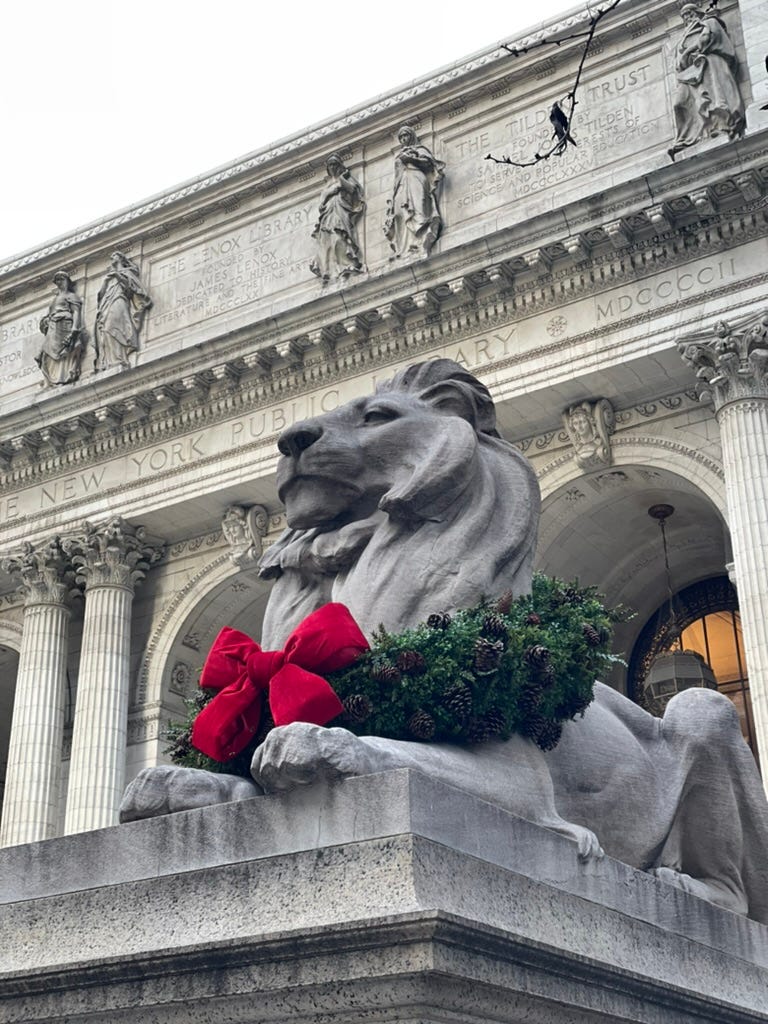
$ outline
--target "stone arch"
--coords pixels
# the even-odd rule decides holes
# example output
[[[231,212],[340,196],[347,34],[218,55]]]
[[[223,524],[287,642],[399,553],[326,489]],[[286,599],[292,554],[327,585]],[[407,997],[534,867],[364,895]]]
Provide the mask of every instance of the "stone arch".
[[[0,619],[0,646],[7,647],[19,653],[21,649],[21,644],[23,629],[21,624],[11,621]]]
[[[612,440],[613,468],[635,465],[643,465],[669,471],[694,482],[726,519],[725,483],[722,465],[691,445],[674,439],[650,435],[618,434]],[[578,466],[570,449],[544,466],[538,475],[544,504],[553,493],[585,476],[584,471]]]
[[[630,651],[643,624],[666,596],[666,581],[659,525],[646,514],[651,504],[671,503],[677,510],[667,529],[674,584],[677,589],[723,572],[731,556],[725,513],[725,496],[722,469],[714,460],[677,440],[640,435],[618,438],[611,466],[586,472],[579,468],[570,452],[560,454],[546,466],[540,476],[544,496],[536,564],[544,572],[569,579],[578,577],[582,584],[596,585],[611,604],[626,604],[637,612],[635,619],[616,628],[616,653]],[[624,672],[617,668],[609,680],[623,689]]]
[[[132,708],[161,703],[169,688],[180,697],[196,680],[196,672],[219,629],[226,624],[255,634],[258,630],[270,585],[260,580],[253,569],[242,570],[234,564],[227,549],[197,571],[170,602],[159,619],[145,648],[131,701]],[[174,668],[177,664],[186,668],[173,679]],[[243,596],[226,600],[231,591]],[[192,626],[202,625],[192,637]]]

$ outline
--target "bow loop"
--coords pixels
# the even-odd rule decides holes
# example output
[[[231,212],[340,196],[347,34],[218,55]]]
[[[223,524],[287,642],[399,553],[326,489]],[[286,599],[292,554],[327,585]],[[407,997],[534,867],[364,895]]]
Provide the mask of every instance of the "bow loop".
[[[270,709],[276,726],[301,721],[324,725],[343,711],[343,705],[322,674],[351,665],[370,646],[345,605],[330,603],[309,615],[289,636],[283,651],[265,651],[243,632],[226,627],[220,632],[206,661],[200,681],[201,687],[220,691],[198,714],[192,729],[192,745],[217,761],[227,761],[244,749],[258,730],[264,691],[268,691]]]

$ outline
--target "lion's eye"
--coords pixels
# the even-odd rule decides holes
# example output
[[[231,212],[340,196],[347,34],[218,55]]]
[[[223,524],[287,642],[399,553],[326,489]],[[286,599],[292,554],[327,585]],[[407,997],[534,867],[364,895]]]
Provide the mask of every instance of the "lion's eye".
[[[374,425],[386,423],[398,418],[398,413],[395,409],[384,407],[375,407],[367,410],[362,418],[365,425]]]

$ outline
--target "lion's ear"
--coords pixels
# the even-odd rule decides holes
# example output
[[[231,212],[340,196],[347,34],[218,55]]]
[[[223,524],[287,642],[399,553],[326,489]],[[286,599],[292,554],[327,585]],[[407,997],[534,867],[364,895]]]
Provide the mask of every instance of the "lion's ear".
[[[419,398],[441,412],[459,417],[465,420],[477,430],[477,406],[471,389],[461,382],[457,381],[443,381],[428,388],[419,394]]]

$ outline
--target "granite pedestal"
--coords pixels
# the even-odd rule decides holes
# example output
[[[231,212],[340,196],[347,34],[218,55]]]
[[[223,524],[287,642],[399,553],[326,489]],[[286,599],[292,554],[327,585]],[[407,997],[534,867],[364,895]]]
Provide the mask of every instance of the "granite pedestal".
[[[62,1022],[69,1024],[250,1024],[254,1022],[499,1021],[531,1024],[768,1022],[768,928],[726,912],[611,859],[581,863],[571,842],[416,772],[403,770],[208,808],[0,851],[0,1018],[7,1024]]]

